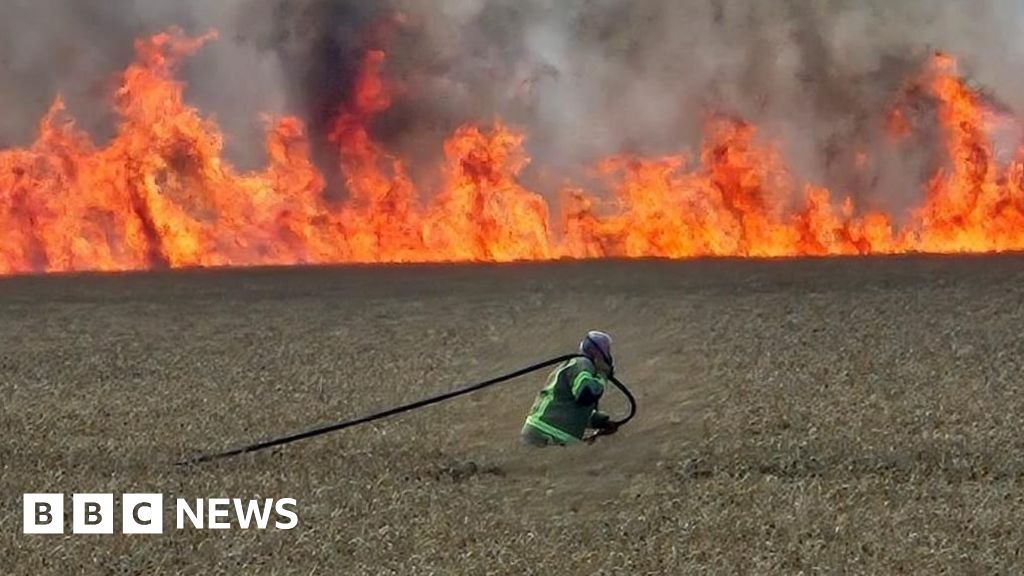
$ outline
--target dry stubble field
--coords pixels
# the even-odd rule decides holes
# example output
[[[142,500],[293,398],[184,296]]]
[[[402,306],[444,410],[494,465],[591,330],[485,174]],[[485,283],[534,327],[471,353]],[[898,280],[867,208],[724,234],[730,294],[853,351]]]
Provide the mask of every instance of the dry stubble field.
[[[258,270],[0,279],[0,572],[7,574],[477,574],[935,572],[1019,572],[1024,531],[1024,393],[1020,392],[1024,258],[909,258],[793,261],[605,262],[536,265]],[[532,451],[517,445],[518,428],[543,375],[382,422],[254,455],[193,467],[173,466],[181,458],[370,411],[487,377],[571,349],[587,328],[605,328],[616,338],[619,375],[636,390],[641,415],[617,435],[592,446]],[[22,536],[21,493],[46,492],[161,492],[169,497],[296,497],[301,522],[294,531],[169,531],[163,536]]]

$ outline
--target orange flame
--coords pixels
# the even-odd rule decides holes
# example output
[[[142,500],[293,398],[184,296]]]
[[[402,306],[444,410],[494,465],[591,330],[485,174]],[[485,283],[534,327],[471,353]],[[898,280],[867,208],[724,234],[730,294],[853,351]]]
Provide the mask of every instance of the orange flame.
[[[524,151],[524,135],[497,121],[487,127],[463,125],[446,140],[439,189],[420,194],[402,162],[371,139],[369,125],[390,106],[392,89],[384,75],[388,55],[378,50],[367,52],[352,99],[340,110],[329,132],[348,188],[345,201],[328,200],[324,178],[312,162],[303,124],[293,116],[268,120],[266,168],[242,174],[222,158],[223,138],[218,126],[183,101],[184,85],[173,76],[180,61],[216,37],[214,33],[193,39],[174,29],[136,42],[136,59],[125,71],[114,102],[121,121],[112,141],[97,148],[66,114],[59,96],[40,123],[38,139],[28,148],[0,150],[0,274],[47,271],[124,270],[170,267],[357,262],[504,261],[564,258],[843,255],[912,252],[980,252],[1024,249],[1024,149],[1009,166],[1000,167],[994,157],[991,130],[997,120],[979,95],[958,78],[955,61],[941,54],[932,60],[920,83],[937,104],[948,160],[927,183],[923,202],[903,217],[898,228],[887,213],[859,211],[850,197],[836,199],[828,189],[795,182],[781,161],[777,147],[759,138],[755,127],[738,120],[715,119],[708,125],[705,145],[696,161],[681,155],[653,158],[618,156],[599,163],[596,173],[613,192],[607,202],[570,183],[563,191],[558,225],[553,228],[546,200],[523,186],[519,175],[529,161]],[[902,112],[896,108],[885,119],[889,133],[902,139],[913,129]],[[861,152],[855,160],[863,168],[868,156]]]

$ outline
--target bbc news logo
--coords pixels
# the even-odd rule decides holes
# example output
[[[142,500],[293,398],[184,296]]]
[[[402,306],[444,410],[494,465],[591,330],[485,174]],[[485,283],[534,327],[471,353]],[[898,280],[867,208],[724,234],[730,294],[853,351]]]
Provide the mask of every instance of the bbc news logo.
[[[188,499],[176,498],[174,507],[175,526],[177,530],[191,529],[269,529],[289,530],[298,526],[297,502],[294,498],[251,500],[232,498]],[[72,495],[70,511],[72,534],[113,534],[117,517],[113,493],[77,493]],[[128,493],[121,496],[120,532],[124,534],[162,534],[164,530],[164,496],[158,493]],[[29,493],[23,495],[23,534],[63,534],[65,530],[65,495],[61,493]]]

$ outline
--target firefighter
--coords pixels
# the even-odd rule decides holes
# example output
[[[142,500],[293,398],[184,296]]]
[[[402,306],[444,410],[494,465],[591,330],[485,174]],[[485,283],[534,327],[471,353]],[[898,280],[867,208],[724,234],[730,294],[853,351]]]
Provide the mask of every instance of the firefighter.
[[[523,442],[531,446],[568,445],[582,440],[587,429],[595,429],[604,434],[615,433],[617,426],[608,415],[598,410],[598,403],[604,391],[607,380],[613,373],[613,364],[611,348],[611,337],[606,333],[598,331],[589,331],[579,345],[580,356],[564,362],[549,375],[546,386],[539,392],[523,427],[521,435]]]

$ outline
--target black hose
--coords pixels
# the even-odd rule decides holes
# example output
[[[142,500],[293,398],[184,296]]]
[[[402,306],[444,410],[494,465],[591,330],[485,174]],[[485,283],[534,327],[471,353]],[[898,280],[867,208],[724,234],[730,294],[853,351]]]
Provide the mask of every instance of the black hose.
[[[622,393],[626,398],[629,405],[629,412],[623,419],[612,422],[616,428],[620,427],[630,421],[635,416],[637,408],[637,404],[635,399],[630,390],[612,374],[609,379]]]
[[[180,462],[178,466],[203,463],[252,452],[297,441],[366,423],[441,402],[485,388],[577,357],[585,357],[580,354],[569,354],[556,357],[486,381],[456,389],[448,392],[364,416],[260,442],[218,453],[204,455]],[[632,419],[636,412],[636,402],[629,390],[612,375],[611,380],[626,397],[630,406],[628,415],[620,421],[613,422],[619,427]]]

